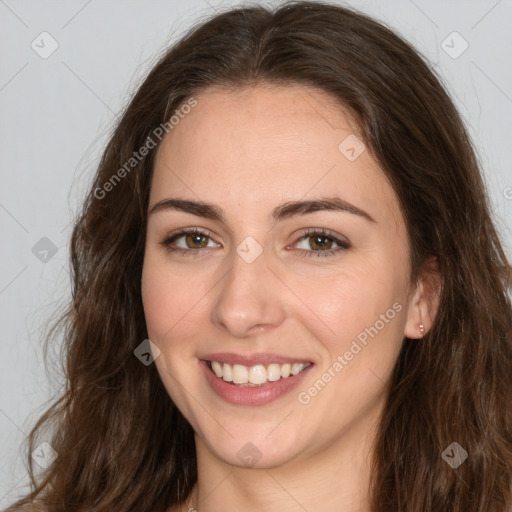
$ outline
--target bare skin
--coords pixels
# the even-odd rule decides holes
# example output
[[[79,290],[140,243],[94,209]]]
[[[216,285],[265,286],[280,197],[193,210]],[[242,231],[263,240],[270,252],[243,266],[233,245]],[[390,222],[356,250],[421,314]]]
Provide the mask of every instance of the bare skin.
[[[421,339],[420,322],[428,332],[437,308],[426,278],[411,284],[408,239],[397,196],[367,149],[354,159],[354,138],[339,150],[340,143],[358,131],[353,120],[322,91],[301,86],[280,87],[259,85],[235,92],[212,88],[196,96],[198,104],[164,139],[156,156],[149,208],[169,197],[212,203],[223,210],[224,222],[165,208],[149,216],[142,281],[142,292],[149,337],[162,351],[155,363],[167,391],[195,430],[199,478],[189,500],[169,512],[188,511],[191,506],[200,512],[277,511],[369,512],[370,457],[392,370],[405,337]],[[267,352],[305,359],[314,364],[298,388],[261,407],[234,405],[217,396],[198,366],[202,355],[214,352],[245,354]],[[346,211],[324,210],[294,215],[276,222],[271,217],[272,210],[285,202],[339,197],[372,217]],[[251,236],[264,251],[249,264],[236,249]],[[182,235],[170,245],[186,252],[168,252],[161,242],[169,235],[189,227],[201,230],[203,237]],[[259,453],[250,467],[243,464],[238,453],[249,442]],[[327,372],[331,377],[320,391],[309,391]],[[306,228],[329,230],[329,235],[303,233]],[[341,370],[333,365],[341,356],[345,362]],[[349,245],[346,249],[331,236]],[[366,345],[360,341],[367,332]]]

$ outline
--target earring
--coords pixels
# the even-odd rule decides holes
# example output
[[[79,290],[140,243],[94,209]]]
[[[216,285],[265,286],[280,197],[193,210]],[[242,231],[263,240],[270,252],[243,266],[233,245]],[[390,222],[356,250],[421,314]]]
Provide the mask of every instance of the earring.
[[[419,329],[421,334],[425,334],[425,328],[423,324],[421,322],[419,325]]]

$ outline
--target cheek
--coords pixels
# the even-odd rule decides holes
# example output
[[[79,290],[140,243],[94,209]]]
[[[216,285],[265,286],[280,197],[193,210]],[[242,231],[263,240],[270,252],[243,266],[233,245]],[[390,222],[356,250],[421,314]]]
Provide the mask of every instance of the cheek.
[[[142,271],[141,292],[145,317],[149,335],[159,339],[169,334],[169,330],[178,328],[178,322],[186,316],[188,321],[189,315],[193,315],[194,308],[203,292],[202,287],[188,277],[182,275],[176,269],[170,270],[167,262],[159,254],[146,254]]]
[[[166,316],[166,312],[172,311],[172,299],[168,291],[167,285],[165,282],[165,277],[161,275],[152,263],[150,258],[146,258],[143,267],[141,285],[141,292],[145,318],[150,339],[155,339],[161,336],[167,323]]]
[[[169,271],[168,266],[155,255],[149,254],[145,259],[142,273],[141,290],[144,312],[149,337],[162,343],[164,339],[171,337],[170,332],[175,329],[178,324],[179,319],[185,316],[186,312],[190,308],[189,304],[193,299],[190,295],[193,287],[185,285],[178,273]]]
[[[386,265],[375,264],[370,272],[361,269],[342,272],[330,282],[315,288],[307,302],[319,317],[308,322],[308,329],[321,343],[321,364],[317,373],[304,383],[300,400],[311,399],[321,416],[334,425],[350,421],[381,399],[385,389],[385,384],[395,366],[402,344],[406,310],[403,300],[404,279],[398,265],[394,271]],[[324,386],[318,384],[319,380],[330,383]]]
[[[401,347],[405,325],[406,274],[403,270],[400,257],[395,259],[396,264],[391,266],[386,258],[367,259],[363,264],[348,265],[329,279],[315,280],[315,286],[311,286],[312,280],[296,282],[297,295],[307,298],[308,309],[303,309],[302,323],[307,324],[308,329],[321,343],[322,358],[327,369],[338,357],[346,354],[347,368],[341,372],[345,375],[336,380],[351,388],[356,382],[365,382],[370,368],[384,379],[391,370]]]
[[[298,291],[297,295],[308,298],[307,302],[314,313],[333,331],[335,335],[344,337],[354,335],[358,331],[378,320],[380,315],[385,313],[396,301],[400,301],[403,295],[401,275],[393,275],[389,268],[380,269],[374,265],[371,273],[366,270],[360,271],[340,272],[335,277],[325,281],[316,281],[315,286],[311,286],[311,282],[305,281],[297,285]]]

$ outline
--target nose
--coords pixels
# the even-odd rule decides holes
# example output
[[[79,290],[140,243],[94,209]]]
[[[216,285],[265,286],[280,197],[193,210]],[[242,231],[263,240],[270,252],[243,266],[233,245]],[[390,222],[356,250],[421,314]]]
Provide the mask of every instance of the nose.
[[[270,330],[279,326],[284,320],[286,314],[285,305],[285,291],[283,285],[268,266],[268,259],[264,250],[255,260],[249,263],[241,257],[238,253],[234,252],[231,268],[220,282],[211,312],[211,320],[216,327],[226,331],[233,337],[243,338],[260,333],[264,330]]]

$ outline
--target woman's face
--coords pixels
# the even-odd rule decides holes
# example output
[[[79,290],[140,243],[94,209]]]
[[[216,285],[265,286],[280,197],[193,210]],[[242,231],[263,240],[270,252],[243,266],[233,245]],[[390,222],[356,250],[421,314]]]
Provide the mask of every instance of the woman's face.
[[[323,92],[309,87],[258,86],[232,92],[211,88],[196,97],[197,104],[163,140],[156,157],[150,197],[142,283],[142,293],[149,338],[161,352],[154,362],[168,393],[195,430],[198,455],[241,466],[270,467],[310,459],[335,448],[376,422],[404,336],[420,337],[414,303],[415,291],[409,282],[410,263],[407,235],[397,198],[384,174],[358,139],[356,124]],[[198,233],[181,233],[194,228]]]

